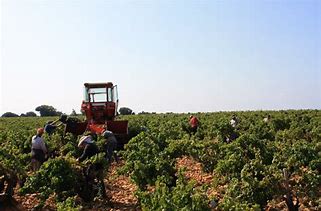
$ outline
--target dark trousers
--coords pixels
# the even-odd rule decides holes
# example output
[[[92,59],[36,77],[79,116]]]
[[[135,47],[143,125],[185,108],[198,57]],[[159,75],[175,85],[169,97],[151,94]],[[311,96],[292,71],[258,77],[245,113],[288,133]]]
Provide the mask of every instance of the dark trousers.
[[[114,156],[115,160],[118,161],[118,158],[115,152],[114,154],[114,150],[115,151],[117,147],[117,143],[116,141],[112,139],[113,140],[108,140],[106,144],[105,145],[106,158],[110,164],[112,160],[112,156]]]

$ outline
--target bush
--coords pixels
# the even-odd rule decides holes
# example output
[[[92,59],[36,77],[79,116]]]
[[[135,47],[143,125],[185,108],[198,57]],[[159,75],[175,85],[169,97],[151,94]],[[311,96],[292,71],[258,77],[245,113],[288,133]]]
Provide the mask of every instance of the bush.
[[[119,109],[119,113],[122,115],[129,115],[134,114],[132,110],[132,109],[126,107],[122,107]]]
[[[29,112],[28,112],[24,115],[27,117],[36,117],[37,116],[36,113],[35,113],[31,111]]]
[[[219,210],[226,210],[237,211],[241,210],[254,211],[258,211],[262,210],[259,205],[255,204],[253,204],[246,202],[241,202],[230,197],[225,197],[223,201],[219,204]]]
[[[78,211],[82,209],[82,206],[76,204],[76,197],[68,197],[65,201],[61,202],[58,202],[57,205],[57,211]]]
[[[173,184],[175,178],[174,159],[171,159],[169,155],[164,151],[164,142],[158,140],[151,135],[143,132],[137,136],[130,141],[125,147],[125,151],[122,153],[127,163],[122,167],[122,172],[125,172],[130,175],[131,179],[137,184],[140,189],[146,189],[147,184],[154,185],[156,180],[157,180],[158,176],[164,176],[167,185]]]
[[[176,186],[171,188],[166,185],[166,183],[162,182],[162,177],[159,177],[156,182],[155,190],[151,193],[147,191],[138,191],[136,194],[141,204],[143,210],[165,210],[169,211],[182,210],[210,210],[208,203],[209,201],[204,191],[200,189],[195,189],[195,182],[187,182],[182,172],[180,171],[176,182]]]
[[[5,113],[0,117],[18,117],[20,116],[16,114],[11,112],[7,112]]]
[[[40,112],[40,116],[59,116],[63,113],[57,111],[53,106],[46,105],[42,105],[37,107],[36,106],[35,111],[36,111]]]
[[[70,160],[63,158],[56,158],[54,159],[50,159],[41,166],[40,170],[30,177],[28,177],[26,182],[24,186],[21,190],[21,193],[39,193],[42,201],[46,200],[52,193],[57,193],[57,201],[62,201],[71,196],[74,196],[78,191],[78,187],[84,186],[82,178],[81,171],[74,166]]]

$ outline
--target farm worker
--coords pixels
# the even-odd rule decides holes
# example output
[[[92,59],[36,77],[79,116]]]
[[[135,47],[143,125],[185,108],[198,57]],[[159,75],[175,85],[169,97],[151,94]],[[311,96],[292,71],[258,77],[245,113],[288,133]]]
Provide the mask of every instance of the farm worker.
[[[79,141],[78,146],[79,148],[83,149],[83,153],[82,154],[77,160],[78,161],[83,161],[87,158],[89,158],[97,154],[98,154],[98,148],[95,143],[92,135],[88,135],[86,136],[82,136]]]
[[[269,115],[263,119],[263,122],[267,123],[270,122],[271,118],[271,116]]]
[[[75,132],[77,129],[77,122],[78,122],[80,121],[76,118],[72,118],[67,116],[68,115],[62,114],[59,119],[60,122],[65,125],[63,136],[63,137],[65,136],[67,132]]]
[[[101,192],[103,197],[106,198],[106,191],[103,179],[104,179],[103,169],[103,165],[100,163],[94,163],[86,167],[85,174],[87,184],[93,185],[96,178],[98,180],[99,186]],[[78,147],[84,149],[82,155],[76,160],[81,162],[83,161],[87,158],[89,158],[99,153],[98,148],[94,141],[95,138],[97,138],[96,134],[92,133],[90,135],[82,136],[79,141]]]
[[[194,134],[195,132],[196,134],[197,130],[199,124],[199,120],[195,116],[191,115],[189,119],[190,131],[190,132]]]
[[[46,158],[47,148],[45,144],[44,140],[42,137],[44,130],[43,128],[39,128],[37,129],[37,133],[36,135],[32,137],[32,145],[31,149],[32,159],[32,167],[33,171],[34,171],[38,170]]]
[[[233,128],[237,128],[236,127],[238,124],[238,120],[236,116],[234,115],[233,114],[231,121],[230,119],[230,124]]]
[[[106,153],[106,157],[109,163],[111,163],[113,154],[116,161],[117,162],[118,162],[118,158],[116,153],[115,152],[115,151],[117,147],[117,140],[115,136],[112,131],[106,130],[102,133],[102,135],[105,140],[104,148]]]
[[[48,135],[52,135],[53,133],[57,128],[58,127],[62,125],[64,123],[61,123],[57,125],[56,124],[59,120],[60,119],[53,121],[49,121],[45,124],[44,129],[47,134],[48,132]]]

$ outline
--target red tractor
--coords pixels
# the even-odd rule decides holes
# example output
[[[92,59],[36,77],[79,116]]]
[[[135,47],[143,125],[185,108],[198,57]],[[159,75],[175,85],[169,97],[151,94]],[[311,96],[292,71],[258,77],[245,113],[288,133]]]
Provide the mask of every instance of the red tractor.
[[[70,132],[77,135],[80,135],[86,131],[86,130],[100,134],[106,129],[112,131],[115,135],[121,147],[128,141],[128,120],[115,120],[117,115],[118,103],[118,97],[117,86],[110,82],[106,83],[84,83],[84,99],[81,106],[81,111],[85,114],[86,118],[86,122],[79,122],[75,124],[70,124],[70,126],[67,125],[66,132]]]

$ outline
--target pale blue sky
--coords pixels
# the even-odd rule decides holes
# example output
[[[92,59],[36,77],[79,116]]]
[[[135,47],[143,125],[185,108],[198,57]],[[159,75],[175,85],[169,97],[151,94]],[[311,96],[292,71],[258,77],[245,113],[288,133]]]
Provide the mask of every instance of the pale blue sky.
[[[120,101],[120,105],[132,108],[136,112],[145,111],[168,112],[186,112],[236,110],[321,108],[321,0],[284,0],[274,1],[251,0],[227,0],[223,1],[205,0],[163,0],[155,1],[141,0],[137,1],[105,0],[1,0],[1,79],[0,114],[9,111],[20,113],[32,110],[38,105],[48,104],[68,114],[73,109],[79,111],[82,98],[82,87],[84,82],[102,82],[111,81],[118,85]]]

